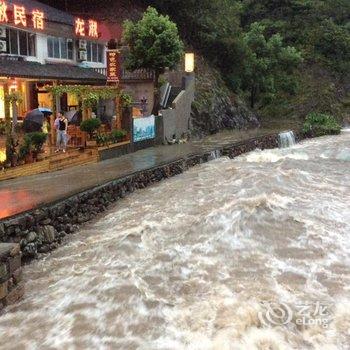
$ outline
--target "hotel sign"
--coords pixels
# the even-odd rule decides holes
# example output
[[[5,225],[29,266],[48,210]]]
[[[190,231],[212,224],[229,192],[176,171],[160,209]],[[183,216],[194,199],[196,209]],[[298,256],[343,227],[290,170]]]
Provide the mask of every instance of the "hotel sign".
[[[0,0],[0,24],[12,24],[16,26],[27,28],[27,27],[31,27],[38,30],[45,30],[45,13],[39,9],[35,9],[31,11],[27,10],[25,6],[21,6],[14,4],[8,2],[3,0]],[[97,39],[99,37],[98,28],[98,22],[92,19],[86,20],[79,18],[75,18],[74,25],[74,31],[77,36]]]
[[[98,30],[98,25],[97,21],[91,19],[87,20],[86,20],[79,18],[75,18],[75,34],[80,37],[84,37],[97,38],[99,37]]]
[[[107,82],[114,83],[118,83],[120,79],[120,52],[117,50],[108,50],[106,51],[107,73]]]
[[[27,27],[31,25],[34,29],[43,30],[44,28],[44,12],[37,9],[30,12],[28,12],[24,6],[19,6],[15,4],[8,5],[5,1],[0,1],[0,24],[12,23],[17,26]]]

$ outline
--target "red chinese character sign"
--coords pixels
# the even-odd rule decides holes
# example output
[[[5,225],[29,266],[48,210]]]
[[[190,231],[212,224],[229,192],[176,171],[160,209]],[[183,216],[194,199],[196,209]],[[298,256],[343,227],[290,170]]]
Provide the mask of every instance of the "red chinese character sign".
[[[5,2],[4,1],[0,1],[0,23],[7,23],[8,21],[7,10],[7,6]]]
[[[89,33],[88,35],[93,38],[98,38],[98,26],[97,22],[93,20],[89,20]]]
[[[117,50],[107,50],[106,54],[107,56],[107,82],[112,83],[118,83],[120,79],[120,52]]]
[[[33,10],[32,15],[33,27],[36,29],[43,30],[44,28],[44,13],[38,10]]]
[[[85,37],[85,20],[78,18],[76,18],[75,21],[75,34],[82,37]]]
[[[27,26],[26,11],[25,7],[24,6],[20,6],[14,5],[13,9],[14,19],[14,24],[16,25],[20,25],[25,27]]]
[[[80,37],[84,37],[97,38],[99,37],[98,30],[98,22],[92,19],[86,20],[80,18],[76,18],[75,21],[75,34]]]
[[[21,27],[27,27],[31,25],[35,29],[40,30],[44,30],[44,24],[45,18],[44,12],[38,10],[34,10],[29,14],[24,6],[20,6],[15,4],[8,4],[5,0],[0,0],[0,23],[7,23],[15,25]]]

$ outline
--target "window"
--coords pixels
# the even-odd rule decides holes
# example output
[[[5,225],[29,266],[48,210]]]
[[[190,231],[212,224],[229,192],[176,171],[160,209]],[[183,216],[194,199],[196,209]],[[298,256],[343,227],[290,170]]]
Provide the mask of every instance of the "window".
[[[67,59],[72,60],[73,58],[73,43],[72,39],[61,38],[53,37],[48,37],[47,41],[48,51],[48,58]]]
[[[0,119],[4,119],[5,117],[4,99],[4,91],[3,86],[0,85]]]
[[[7,29],[8,45],[8,52],[13,55],[30,56],[36,56],[36,38],[35,34],[22,31],[14,29]]]
[[[92,42],[87,42],[87,61],[92,62],[97,62],[102,63],[104,62],[103,57],[104,50],[104,46],[101,44],[96,43]]]

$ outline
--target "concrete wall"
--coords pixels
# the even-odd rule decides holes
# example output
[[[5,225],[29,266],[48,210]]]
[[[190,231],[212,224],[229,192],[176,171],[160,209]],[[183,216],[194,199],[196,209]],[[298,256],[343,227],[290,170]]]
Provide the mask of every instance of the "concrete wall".
[[[129,82],[125,84],[122,85],[122,88],[130,94],[133,98],[134,103],[136,107],[140,108],[140,102],[143,97],[146,97],[147,101],[147,115],[151,115],[152,110],[154,101],[154,85],[153,81],[148,81],[142,82],[138,81],[140,82]]]
[[[195,84],[195,80],[194,75],[190,75],[185,77],[184,82],[184,88],[176,98],[173,102],[171,109],[161,110],[162,120],[158,128],[158,132],[157,136],[159,141],[162,143],[167,143],[167,140],[171,140],[174,134],[177,139],[182,138],[184,134],[188,133],[190,129],[190,125],[191,107],[194,100]]]

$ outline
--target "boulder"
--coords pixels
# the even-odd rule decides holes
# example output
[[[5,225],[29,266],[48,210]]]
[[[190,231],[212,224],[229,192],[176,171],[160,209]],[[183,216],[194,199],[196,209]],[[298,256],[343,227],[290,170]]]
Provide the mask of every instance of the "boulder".
[[[49,225],[46,225],[39,228],[39,234],[42,238],[43,243],[50,243],[54,242],[56,235],[56,231],[54,227]]]
[[[37,239],[37,235],[36,232],[32,231],[28,233],[26,237],[27,242],[29,243],[33,242]]]

